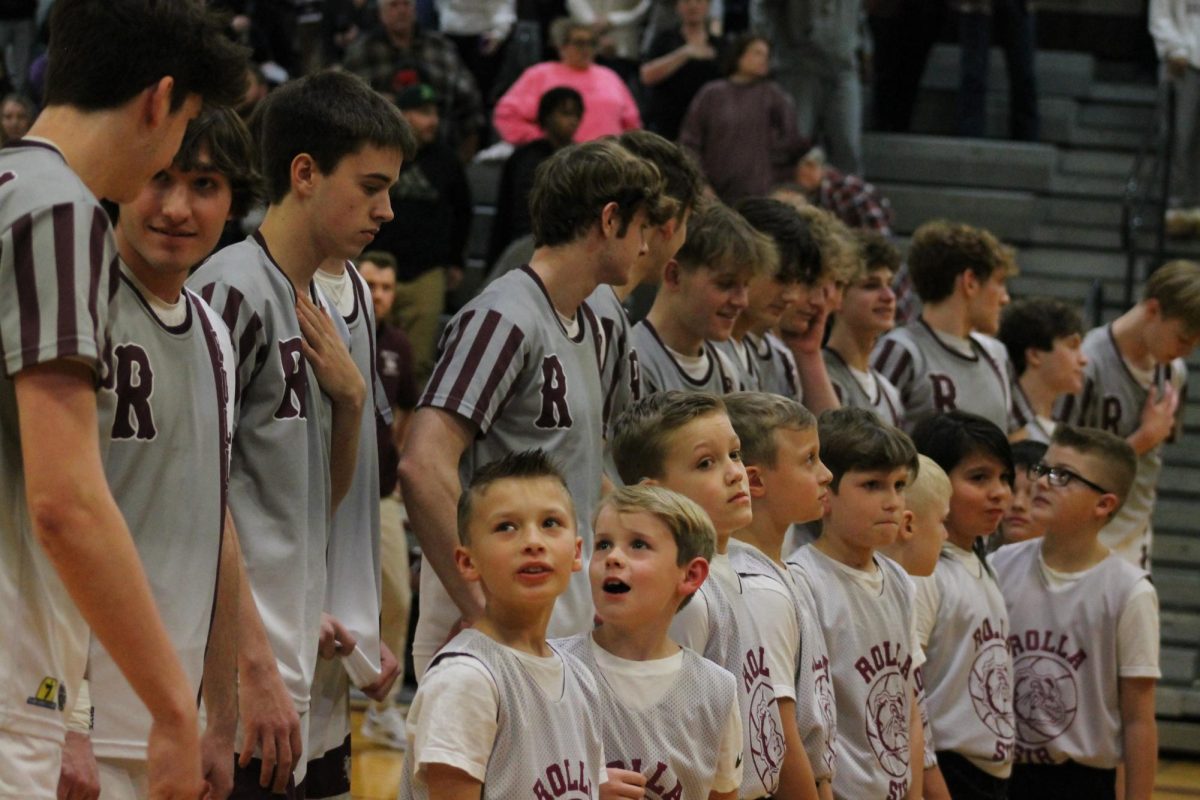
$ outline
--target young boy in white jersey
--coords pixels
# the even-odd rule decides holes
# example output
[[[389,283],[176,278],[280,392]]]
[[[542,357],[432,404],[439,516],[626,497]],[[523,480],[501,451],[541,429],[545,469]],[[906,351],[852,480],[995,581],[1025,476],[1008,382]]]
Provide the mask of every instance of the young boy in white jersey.
[[[333,258],[353,259],[392,215],[387,189],[397,178],[404,153],[412,151],[412,134],[399,112],[352,75],[325,71],[290,83],[273,93],[263,108],[259,140],[269,205],[260,229],[242,242],[222,249],[195,271],[187,283],[213,305],[230,327],[238,370],[237,421],[230,478],[230,506],[244,555],[253,596],[242,596],[243,618],[254,603],[261,612],[269,647],[242,641],[239,650],[239,674],[251,676],[279,669],[299,725],[280,727],[278,706],[250,698],[244,683],[239,717],[244,734],[235,781],[239,791],[264,792],[269,784],[277,793],[304,778],[306,763],[297,751],[303,749],[327,585],[327,552],[334,511],[350,489],[357,466],[362,412],[372,395],[346,347],[349,335],[341,315],[329,309],[313,278],[321,264]]]
[[[993,337],[998,330],[1001,309],[1009,300],[1005,282],[1016,272],[1012,252],[987,231],[964,224],[937,220],[922,225],[914,234],[907,258],[910,278],[924,306],[919,318],[882,336],[876,345],[871,364],[898,389],[904,406],[905,430],[910,430],[923,419],[955,409],[977,413],[1006,431],[1009,426],[1010,396],[1007,352]]]
[[[1031,506],[1034,482],[1028,476],[1029,467],[1039,464],[1043,459],[1048,445],[1043,442],[1027,439],[1012,444],[1014,471],[1013,496],[1008,511],[994,535],[989,538],[988,547],[990,552],[1006,545],[1041,537],[1045,532],[1045,525],[1031,514]]]
[[[1173,261],[1152,272],[1145,284],[1141,301],[1110,324],[1088,331],[1081,350],[1088,359],[1083,388],[1078,395],[1064,398],[1055,410],[1055,419],[1075,425],[1100,428],[1127,439],[1138,457],[1137,477],[1134,486],[1101,536],[1103,543],[1134,564],[1148,569],[1152,538],[1152,519],[1158,477],[1162,468],[1162,444],[1172,441],[1181,429],[1182,415],[1178,413],[1187,384],[1187,371],[1184,359],[1200,345],[1200,264],[1190,261]]]
[[[565,480],[541,450],[516,452],[479,467],[459,498],[457,514],[460,543],[454,555],[465,580],[479,584],[486,600],[483,615],[445,644],[424,675],[407,719],[408,746],[399,798],[405,800],[432,798],[596,797],[606,774],[599,718],[600,700],[592,674],[576,659],[545,640],[555,601],[566,591],[572,574],[582,569],[581,538],[577,535],[576,514]]]
[[[646,797],[693,797],[711,800],[735,800],[742,776],[742,730],[734,675],[691,650],[682,648],[668,637],[668,629],[679,609],[689,601],[708,575],[708,562],[714,554],[716,535],[707,513],[688,498],[660,487],[637,485],[617,489],[602,500],[594,525],[596,542],[589,569],[598,625],[591,634],[554,641],[554,645],[578,657],[594,674],[602,705],[595,710],[601,721],[610,795],[628,796],[644,789]]]
[[[743,730],[743,779],[737,797],[747,800],[769,796],[776,790],[786,746],[765,651],[765,642],[752,617],[749,598],[728,557],[729,539],[734,531],[748,526],[753,512],[745,468],[740,459],[740,445],[719,395],[673,390],[642,397],[618,420],[612,451],[621,477],[626,484],[641,482],[663,486],[694,500],[709,515],[717,534],[715,553],[710,563],[710,575],[692,601],[677,616],[671,628],[671,638],[738,676],[738,700]]]
[[[857,236],[861,267],[847,285],[823,350],[824,360],[840,404],[873,410],[884,421],[898,427],[903,427],[903,409],[899,393],[883,374],[870,367],[870,356],[877,339],[894,328],[896,298],[891,286],[896,271],[900,264],[900,253],[883,237],[874,231],[858,231]]]
[[[736,367],[731,359],[717,351],[713,343],[729,339],[740,314],[747,306],[750,281],[761,273],[773,274],[777,267],[776,251],[767,238],[753,229],[738,213],[716,201],[710,201],[697,209],[689,223],[687,238],[673,260],[667,262],[659,290],[647,317],[633,326],[632,339],[641,370],[641,395],[671,390],[706,391],[721,395],[739,389]]]
[[[1012,433],[1013,439],[1031,439],[1047,445],[1056,424],[1052,417],[1056,400],[1063,395],[1075,395],[1082,391],[1087,358],[1081,350],[1084,329],[1081,317],[1075,307],[1055,298],[1034,297],[1016,301],[1004,309],[997,337],[1005,345],[1012,368],[1012,417],[1017,430]]]
[[[894,544],[879,548],[879,552],[896,562],[911,576],[922,577],[933,574],[942,546],[948,537],[945,524],[950,511],[952,488],[949,478],[939,465],[924,454],[918,454],[919,469],[915,478],[905,491],[905,520]]]
[[[913,626],[913,585],[900,566],[875,551],[894,542],[905,517],[904,490],[918,468],[917,454],[909,438],[865,409],[843,408],[825,412],[820,418],[818,432],[824,461],[834,476],[825,498],[821,537],[800,549],[788,560],[798,578],[807,581],[828,646],[831,678],[838,716],[833,794],[838,799],[921,797],[922,733],[916,702],[915,672],[923,659]]]
[[[927,658],[922,668],[933,741],[936,747],[939,775],[929,775],[931,788],[941,778],[951,798],[986,799],[1006,796],[1013,755],[1012,682],[1010,659],[1007,652],[1008,618],[1000,589],[985,560],[985,538],[994,532],[1007,510],[1012,495],[1013,463],[1006,433],[978,415],[955,411],[921,421],[913,432],[914,444],[947,472],[953,490],[946,525],[948,538],[932,576],[917,580],[916,614],[918,638]]]
[[[224,37],[220,21],[196,3],[155,4],[139,0],[62,0],[53,8],[43,111],[25,138],[8,143],[0,159],[0,286],[0,339],[5,343],[0,395],[0,616],[10,622],[0,636],[0,797],[55,798],[66,722],[84,674],[90,633],[115,653],[116,665],[152,716],[152,789],[162,797],[196,796],[203,788],[195,692],[158,611],[127,528],[105,480],[104,461],[108,438],[98,422],[98,390],[107,377],[105,353],[112,345],[109,330],[119,282],[112,229],[98,198],[131,202],[156,173],[170,165],[188,124],[205,103],[226,107],[239,99],[246,55]]]
[[[1007,606],[1011,629],[1007,644],[1012,657],[1016,750],[1009,795],[1024,800],[1072,797],[1107,799],[1116,797],[1116,766],[1124,764],[1124,798],[1135,800],[1152,797],[1158,752],[1154,692],[1159,676],[1159,625],[1157,596],[1146,572],[1128,563],[1102,543],[1100,533],[1132,487],[1138,466],[1134,450],[1127,442],[1107,431],[1059,426],[1043,461],[1029,472],[1036,479],[1032,513],[1047,525],[1045,537],[1000,548],[991,558]]]
[[[833,748],[836,714],[829,679],[828,653],[808,588],[789,574],[783,564],[782,546],[790,525],[821,519],[823,498],[832,476],[820,461],[815,417],[794,399],[766,393],[736,393],[725,398],[728,414],[740,441],[752,500],[753,518],[748,526],[735,532],[729,558],[742,580],[764,638],[787,747],[776,796],[800,798],[832,798]]]

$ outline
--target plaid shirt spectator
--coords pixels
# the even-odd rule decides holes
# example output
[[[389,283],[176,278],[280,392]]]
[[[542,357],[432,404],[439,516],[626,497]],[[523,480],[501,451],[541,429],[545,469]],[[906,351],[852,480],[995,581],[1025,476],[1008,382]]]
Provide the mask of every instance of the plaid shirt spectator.
[[[885,236],[890,236],[892,232],[892,212],[889,201],[881,196],[875,186],[856,176],[844,173],[826,164],[819,186],[808,196],[813,205],[831,212],[849,227],[875,230]]]
[[[411,47],[405,51],[398,48],[383,30],[377,30],[350,46],[343,61],[344,68],[364,79],[376,90],[393,100],[405,88],[423,83],[430,84],[439,98],[440,131],[446,143],[457,148],[466,137],[481,131],[486,122],[479,92],[474,78],[461,60],[452,42],[437,34],[415,30]]]

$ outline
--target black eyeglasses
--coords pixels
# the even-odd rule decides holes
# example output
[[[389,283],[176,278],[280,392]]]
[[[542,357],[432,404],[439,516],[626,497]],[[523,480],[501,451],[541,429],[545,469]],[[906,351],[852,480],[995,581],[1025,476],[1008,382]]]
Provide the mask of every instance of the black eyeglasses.
[[[1069,485],[1072,480],[1076,480],[1088,487],[1102,494],[1110,493],[1107,489],[1085,478],[1071,469],[1063,467],[1054,467],[1042,462],[1037,464],[1030,465],[1027,469],[1027,475],[1030,481],[1035,482],[1042,477],[1046,476],[1051,486],[1062,487]]]

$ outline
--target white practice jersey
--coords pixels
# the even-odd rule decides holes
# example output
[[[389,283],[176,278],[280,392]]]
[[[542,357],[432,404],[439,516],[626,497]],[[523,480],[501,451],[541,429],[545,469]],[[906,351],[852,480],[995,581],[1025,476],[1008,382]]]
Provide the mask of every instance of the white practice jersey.
[[[922,670],[933,737],[938,750],[952,751],[967,758],[976,767],[998,778],[1007,777],[1011,770],[1014,730],[1013,725],[1011,664],[1007,649],[1008,616],[998,583],[975,554],[946,543],[932,576],[917,579],[918,635],[925,637],[922,643],[926,658]],[[926,607],[933,618],[924,619]]]
[[[722,741],[733,706],[737,701],[736,679],[732,674],[689,649],[682,649],[682,667],[664,696],[656,703],[645,709],[633,709],[623,702],[622,687],[610,685],[594,655],[591,634],[583,634],[553,642],[557,648],[576,657],[593,674],[601,704],[595,708],[600,723],[607,767],[640,772],[647,778],[646,797],[651,798],[700,798],[706,800],[715,783]]]
[[[1007,352],[1001,342],[978,333],[972,333],[968,338],[972,353],[968,356],[947,343],[920,318],[904,326],[890,331],[878,341],[872,356],[872,366],[886,377],[899,391],[904,408],[906,430],[910,431],[923,419],[955,409],[979,414],[1007,432],[1011,428],[1009,415],[1011,403]]]
[[[719,395],[737,391],[737,380],[732,363],[722,356],[710,342],[703,343],[702,356],[708,366],[701,377],[692,377],[668,349],[649,320],[644,319],[633,326],[632,333],[633,348],[637,351],[640,368],[641,382],[640,388],[643,396],[671,390],[694,391],[704,391]]]
[[[869,591],[864,581],[811,545],[798,550],[788,562],[798,568],[794,573],[808,582],[828,648],[838,717],[835,770],[833,781],[834,796],[840,800],[905,797],[911,780],[913,759],[909,739],[911,715],[919,712],[913,705],[916,661],[912,639],[913,585],[899,565],[877,554],[874,562],[882,577],[879,593]],[[915,761],[921,763],[923,754],[916,754]]]
[[[64,709],[70,709],[85,671],[89,631],[34,535],[28,508],[14,379],[23,370],[64,358],[88,365],[99,381],[117,285],[116,250],[107,214],[53,145],[25,139],[0,150],[0,354],[4,368],[0,380],[0,617],[7,621],[0,639],[0,730],[61,741],[65,733]],[[101,453],[107,448],[107,435],[99,436]]]
[[[185,288],[180,299],[187,316],[174,327],[163,322],[123,263],[106,374],[98,399],[98,417],[110,441],[104,471],[119,508],[128,525],[165,627],[194,691],[199,692],[213,611],[224,525],[233,415],[234,357],[227,328],[217,314],[195,294]],[[93,748],[98,757],[145,760],[152,719],[103,646],[91,640],[88,673],[94,715]]]
[[[603,395],[600,382],[601,337],[598,322],[586,302],[576,311],[577,334],[569,335],[538,276],[526,266],[498,278],[453,318],[440,341],[438,362],[419,403],[467,419],[478,433],[458,465],[462,486],[468,485],[476,469],[509,453],[534,448],[543,448],[563,471],[576,508],[579,535],[583,538],[584,570],[573,575],[568,591],[556,601],[548,635],[555,637],[579,634],[592,628],[593,610],[585,560],[592,551],[591,519],[601,491],[603,464]],[[443,641],[460,616],[457,608],[426,561],[421,570],[421,607],[416,639],[424,642]]]
[[[1151,383],[1161,390],[1170,384],[1181,392],[1180,409],[1186,406],[1185,390],[1188,371],[1182,359],[1157,366],[1147,382],[1139,381],[1119,351],[1110,325],[1094,329],[1085,336],[1082,351],[1087,358],[1084,387],[1079,395],[1062,399],[1056,408],[1055,417],[1069,424],[1101,428],[1125,439],[1138,429]],[[1162,469],[1163,449],[1162,444],[1139,457],[1135,481],[1122,507],[1100,534],[1101,541],[1131,563],[1143,567],[1147,566],[1151,541],[1151,521],[1155,502],[1157,482]]]
[[[308,711],[320,623],[326,590],[326,553],[331,522],[329,460],[332,409],[302,351],[294,287],[270,254],[260,233],[217,252],[190,277],[188,284],[216,309],[230,330],[237,363],[236,422],[230,478],[230,507],[239,538],[250,586],[283,679],[299,712]],[[325,306],[314,282],[306,288],[315,304]],[[344,337],[345,326],[336,311],[331,317]]]
[[[1060,763],[1069,759],[1097,768],[1115,768],[1122,758],[1122,729],[1119,696],[1118,620],[1135,592],[1150,575],[1112,553],[1080,579],[1056,590],[1048,582],[1041,557],[1042,539],[1002,547],[990,557],[1008,608],[1011,630],[1007,644],[1012,657],[1017,763]]]
[[[742,342],[731,338],[725,341],[715,342],[710,342],[725,358],[727,363],[732,365],[735,387],[736,391],[762,391],[761,382],[761,377],[758,373],[758,360],[755,356],[749,338],[743,338]]]
[[[865,388],[849,366],[838,352],[826,346],[822,352],[827,371],[836,396],[841,406],[861,408],[873,411],[880,420],[888,424],[898,427],[904,427],[904,411],[899,391],[879,370],[871,369],[869,373],[871,380],[870,392]]]
[[[478,660],[493,678],[498,694],[497,733],[482,788],[481,800],[510,800],[514,798],[593,800],[600,795],[595,776],[603,769],[604,752],[599,713],[602,702],[593,676],[579,660],[556,647],[563,662],[563,689],[560,698],[549,699],[515,655],[480,632],[468,628],[457,635],[438,654],[431,666],[448,657],[467,656]],[[399,800],[428,800],[428,785],[415,776],[411,752],[406,756]]]

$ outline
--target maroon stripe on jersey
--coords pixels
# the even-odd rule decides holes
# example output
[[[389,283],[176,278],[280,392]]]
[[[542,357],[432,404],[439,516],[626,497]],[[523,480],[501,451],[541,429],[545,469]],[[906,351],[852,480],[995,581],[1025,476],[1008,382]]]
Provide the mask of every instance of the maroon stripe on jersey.
[[[74,355],[76,349],[73,341],[77,334],[75,323],[75,258],[74,247],[75,243],[74,208],[71,204],[58,204],[51,209],[57,289],[57,332],[60,357]]]
[[[464,311],[455,324],[451,325],[443,335],[442,340],[443,348],[434,371],[419,402],[417,407],[429,405],[456,354],[457,349],[475,314],[474,310]],[[450,333],[453,332],[453,339],[449,340]]]
[[[524,336],[517,328],[512,327],[494,363],[491,371],[480,393],[475,412],[471,418],[477,427],[483,429],[484,417],[491,400],[500,382],[507,371],[514,356],[519,348]]]
[[[881,373],[895,347],[895,342],[892,340],[885,341],[879,354],[874,360],[873,367]]]
[[[453,406],[447,404],[447,410],[458,412],[461,405],[461,400],[469,389],[476,373],[480,371],[483,358],[489,347],[501,319],[500,313],[490,308],[486,313],[465,356],[457,378],[451,390],[449,399]],[[477,409],[481,407],[486,408],[490,395],[486,396],[481,392],[475,404]]]
[[[27,214],[17,219],[11,228],[15,279],[20,319],[20,346],[22,354],[22,367],[28,367],[36,363],[39,340],[40,312],[34,261],[32,237],[32,217]]]
[[[237,346],[238,350],[238,366],[240,367],[253,349],[258,334],[263,326],[261,320],[257,314],[252,314],[239,338]]]
[[[89,238],[89,261],[88,310],[93,326],[98,321],[99,287],[100,277],[103,271],[106,240],[110,230],[109,221],[103,210],[98,207],[93,210],[91,227]],[[117,265],[113,264],[111,268],[118,273]],[[96,330],[98,336],[102,331]]]

